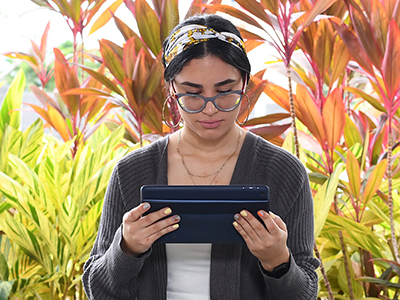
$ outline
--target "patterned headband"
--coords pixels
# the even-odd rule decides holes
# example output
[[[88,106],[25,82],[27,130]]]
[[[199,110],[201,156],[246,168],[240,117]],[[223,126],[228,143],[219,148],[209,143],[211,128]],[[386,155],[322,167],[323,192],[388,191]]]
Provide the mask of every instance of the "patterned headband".
[[[179,29],[170,37],[168,45],[165,51],[165,58],[166,66],[178,55],[191,46],[197,44],[201,42],[207,41],[213,38],[217,38],[222,41],[226,42],[233,45],[237,47],[246,53],[245,47],[243,41],[237,35],[227,32],[218,32],[211,28],[201,25],[194,24],[185,26]]]

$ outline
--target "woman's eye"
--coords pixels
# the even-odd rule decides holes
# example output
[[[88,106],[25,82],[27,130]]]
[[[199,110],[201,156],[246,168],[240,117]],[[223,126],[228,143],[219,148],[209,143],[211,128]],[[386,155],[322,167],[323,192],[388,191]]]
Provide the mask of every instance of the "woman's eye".
[[[223,91],[222,90],[220,91],[217,91],[222,94],[223,93],[231,92],[233,90],[231,89]]]
[[[198,95],[202,92],[194,92],[186,91],[187,94],[196,95]]]

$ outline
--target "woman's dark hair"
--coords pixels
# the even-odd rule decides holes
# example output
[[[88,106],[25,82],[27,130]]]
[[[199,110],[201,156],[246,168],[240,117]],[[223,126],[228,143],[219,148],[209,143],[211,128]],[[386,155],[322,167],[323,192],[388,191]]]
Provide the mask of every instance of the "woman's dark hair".
[[[170,37],[174,32],[184,26],[195,24],[209,27],[218,32],[227,32],[235,34],[242,39],[239,30],[228,20],[220,16],[209,14],[199,15],[190,17],[179,24],[172,30],[169,37],[163,42],[163,63],[165,68],[164,75],[165,82],[170,82],[180,73],[183,67],[193,59],[196,59],[204,57],[208,55],[212,55],[217,57],[240,70],[243,77],[247,76],[247,82],[249,79],[250,69],[251,69],[249,60],[245,52],[232,44],[222,41],[217,38],[213,38],[207,41],[196,44],[185,50],[172,59],[168,66],[166,66],[165,57],[165,51],[168,46]]]

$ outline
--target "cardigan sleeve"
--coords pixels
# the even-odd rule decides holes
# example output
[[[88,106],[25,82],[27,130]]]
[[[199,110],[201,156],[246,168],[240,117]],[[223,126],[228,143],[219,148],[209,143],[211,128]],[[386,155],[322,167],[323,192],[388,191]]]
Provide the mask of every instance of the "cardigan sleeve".
[[[141,269],[145,259],[150,255],[151,250],[138,258],[134,258],[124,253],[120,246],[122,238],[122,219],[125,212],[127,211],[123,202],[118,173],[118,163],[113,172],[106,192],[98,234],[89,258],[84,266],[84,271],[82,279],[85,291],[89,299],[103,300],[131,299],[135,299],[138,291],[138,274]]]
[[[268,276],[264,271],[263,273],[266,289],[266,294],[269,299],[307,300],[316,299],[318,290],[318,277],[315,270],[319,265],[319,261],[313,256],[314,234],[313,213],[313,200],[310,189],[306,171],[304,169],[301,187],[298,194],[285,219],[288,232],[288,236],[287,245],[291,254],[289,270],[281,278],[275,278]]]

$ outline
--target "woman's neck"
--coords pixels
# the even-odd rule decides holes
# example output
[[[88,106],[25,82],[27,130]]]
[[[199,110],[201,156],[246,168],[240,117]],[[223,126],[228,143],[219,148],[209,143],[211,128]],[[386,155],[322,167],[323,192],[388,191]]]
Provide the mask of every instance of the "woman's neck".
[[[220,138],[216,139],[208,139],[194,132],[189,128],[185,127],[181,129],[180,136],[180,140],[181,148],[184,148],[184,153],[195,153],[201,152],[210,154],[211,153],[215,153],[224,154],[224,152],[231,152],[231,149],[236,147],[240,134],[241,128],[237,126],[234,126]]]

